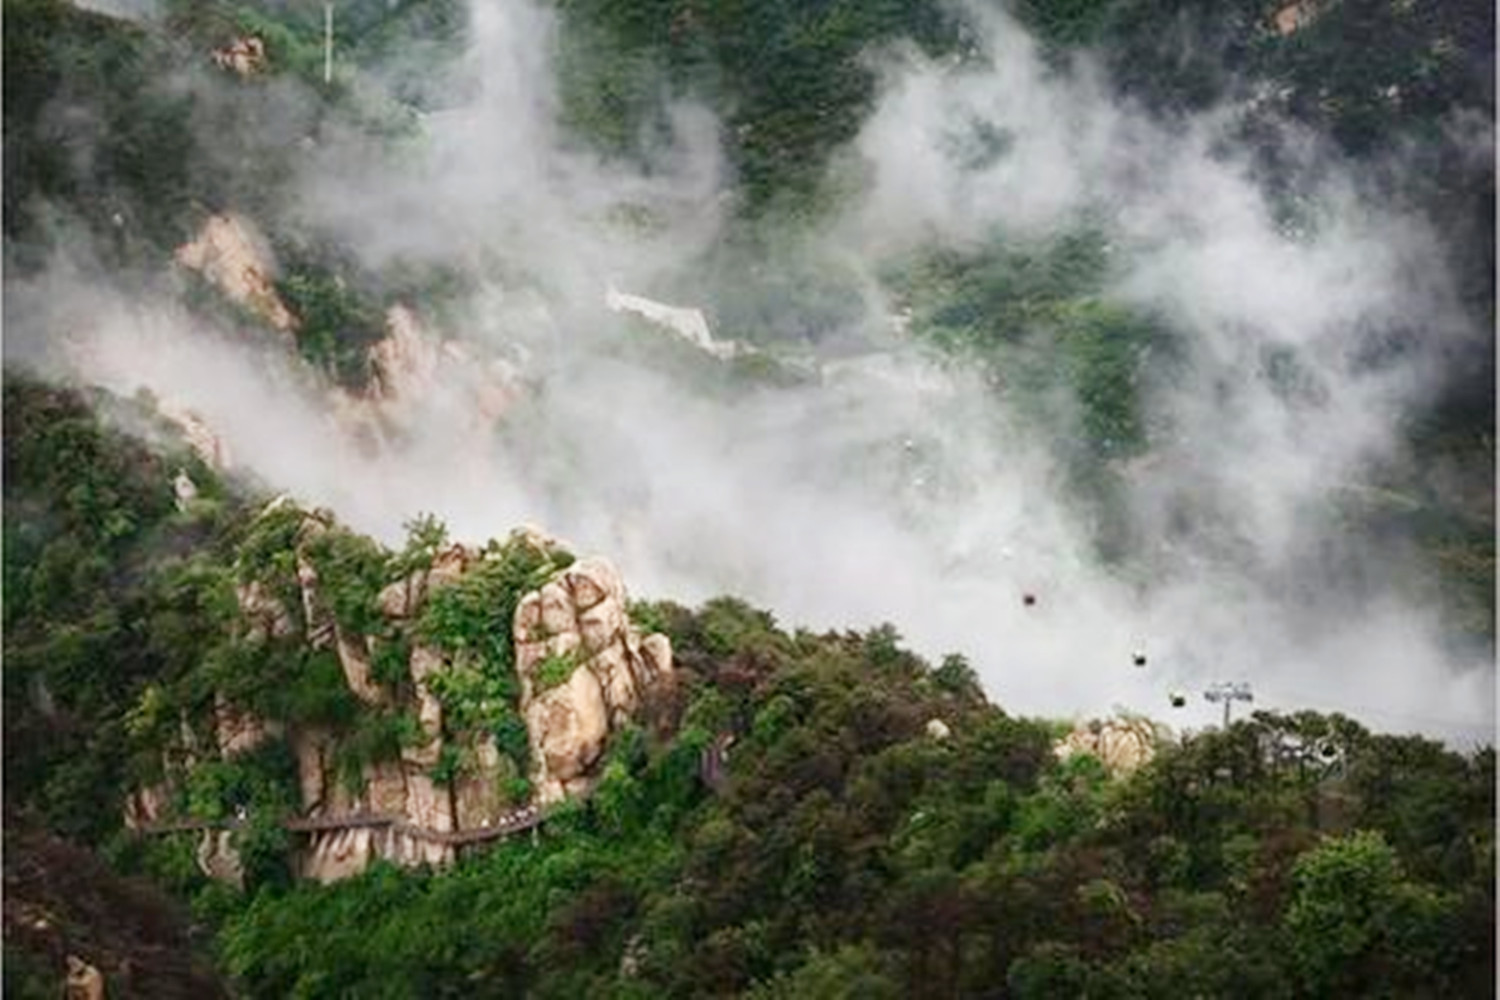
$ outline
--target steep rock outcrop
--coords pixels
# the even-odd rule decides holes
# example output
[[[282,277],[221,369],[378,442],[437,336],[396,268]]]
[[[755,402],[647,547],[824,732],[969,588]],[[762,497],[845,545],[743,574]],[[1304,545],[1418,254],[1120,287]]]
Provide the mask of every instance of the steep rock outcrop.
[[[296,630],[296,624],[284,604],[279,600],[258,580],[254,580],[236,587],[236,596],[246,634],[250,639],[281,638],[292,635]]]
[[[242,888],[244,884],[244,870],[242,861],[233,841],[234,833],[230,830],[204,830],[194,855],[199,868],[205,876]]]
[[[475,742],[472,748],[473,767],[456,781],[453,790],[453,803],[456,826],[460,829],[491,828],[508,810],[508,804],[500,793],[499,781],[507,773],[505,769],[506,760],[502,758],[493,738],[487,734]]]
[[[257,36],[244,36],[236,38],[224,46],[212,51],[211,55],[216,65],[220,68],[243,77],[251,76],[264,71],[268,67],[264,42]]]
[[[253,529],[240,567],[238,640],[254,643],[287,638],[336,654],[348,690],[390,729],[374,743],[350,744],[354,734],[383,732],[308,722],[269,723],[218,693],[207,754],[177,753],[175,774],[199,756],[233,757],[284,734],[295,761],[301,817],[348,822],[300,833],[297,870],[305,877],[328,882],[359,872],[377,858],[407,865],[450,862],[467,832],[506,827],[520,808],[547,804],[591,789],[608,739],[638,713],[653,686],[670,683],[673,650],[665,635],[641,635],[627,617],[628,595],[616,569],[601,557],[572,562],[560,542],[531,527],[516,530],[503,550],[448,545],[431,554],[425,565],[369,594],[378,623],[366,634],[353,631],[334,614],[335,601],[348,601],[349,590],[332,591],[344,540],[328,536],[338,528],[321,512],[304,512],[280,497],[263,511],[264,525]],[[502,576],[530,560],[544,582],[520,598],[507,622],[521,694],[515,709],[526,726],[530,773],[518,747],[503,752],[488,724],[461,722],[455,730],[444,700],[478,676],[461,639],[438,641],[421,622],[433,595],[526,552],[521,563],[504,563]],[[197,857],[203,870],[232,883],[243,880],[231,830],[205,832]],[[134,828],[170,819],[171,782],[134,792],[125,809]],[[376,681],[374,661],[389,672],[391,648],[403,650],[405,678]],[[493,712],[480,701],[459,701],[465,711]],[[523,777],[530,777],[532,803],[522,802]],[[463,599],[486,592],[486,582]]]
[[[1106,720],[1094,720],[1078,726],[1062,740],[1054,745],[1054,752],[1059,759],[1065,760],[1076,754],[1085,753],[1096,757],[1110,773],[1117,775],[1128,774],[1154,759],[1158,733],[1155,726],[1146,719],[1118,718]]]
[[[378,399],[408,403],[420,399],[433,387],[441,357],[440,345],[422,326],[413,311],[400,303],[390,307],[386,315],[387,336],[372,348],[370,357],[376,372],[372,393]]]
[[[182,266],[197,271],[230,299],[261,318],[278,331],[292,334],[300,325],[296,317],[280,299],[272,279],[275,267],[267,242],[249,220],[237,215],[226,213],[212,216],[205,222],[197,239],[178,248],[173,258]]]
[[[672,669],[670,643],[662,634],[642,638],[627,616],[628,598],[615,566],[600,557],[575,563],[518,603],[513,630],[517,671],[522,685],[521,709],[527,725],[532,753],[532,782],[540,802],[549,803],[590,789],[593,771],[610,733],[625,724],[640,705],[646,690],[669,677]]]
[[[370,355],[376,375],[369,391],[357,401],[357,414],[351,409],[347,419],[397,428],[413,426],[422,411],[448,425],[447,431],[481,442],[522,393],[520,373],[503,359],[478,355],[473,348],[455,340],[442,340],[423,325],[414,311],[399,303],[389,308],[386,315],[386,337],[373,347]]]

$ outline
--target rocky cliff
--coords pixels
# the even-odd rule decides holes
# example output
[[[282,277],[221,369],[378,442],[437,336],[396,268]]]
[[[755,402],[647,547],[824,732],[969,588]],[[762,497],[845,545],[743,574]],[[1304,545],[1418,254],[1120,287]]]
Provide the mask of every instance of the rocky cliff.
[[[175,261],[183,267],[195,271],[232,301],[254,313],[279,332],[291,334],[298,328],[298,321],[278,295],[274,284],[275,262],[265,238],[249,219],[229,212],[208,217],[196,239],[177,248]]]
[[[534,784],[541,802],[549,803],[588,789],[609,734],[627,723],[641,703],[645,692],[671,674],[671,643],[660,633],[642,637],[627,617],[625,587],[614,567],[605,559],[593,558],[574,564],[536,591],[526,595],[516,610],[514,629],[517,671],[522,684],[521,707],[530,740]]]
[[[627,593],[616,569],[602,557],[574,561],[559,542],[531,529],[483,549],[438,541],[404,554],[389,554],[336,526],[329,517],[277,500],[263,512],[242,549],[234,589],[238,609],[230,642],[250,661],[291,662],[304,675],[325,662],[340,690],[320,694],[346,707],[324,718],[278,710],[279,718],[263,718],[253,705],[280,703],[249,677],[233,677],[213,698],[211,760],[235,762],[283,739],[295,763],[295,807],[287,818],[327,821],[327,828],[308,831],[295,865],[300,875],[326,881],[360,872],[376,857],[402,864],[445,863],[454,857],[456,834],[503,827],[523,810],[589,792],[611,735],[630,722],[652,689],[670,682],[673,654],[664,635],[642,635],[627,616]],[[185,725],[163,785],[140,789],[126,805],[127,822],[137,828],[169,819],[198,758],[185,744],[196,727]],[[230,834],[206,830],[197,856],[205,873],[234,883],[243,878]],[[310,682],[294,675],[283,682],[293,687]]]

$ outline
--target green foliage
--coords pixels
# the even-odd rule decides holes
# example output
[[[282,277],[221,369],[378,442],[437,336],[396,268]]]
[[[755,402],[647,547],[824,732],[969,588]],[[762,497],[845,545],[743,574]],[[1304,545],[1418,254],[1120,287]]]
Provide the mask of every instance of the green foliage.
[[[436,784],[451,787],[453,783],[461,777],[465,769],[462,752],[459,747],[452,743],[445,743],[440,751],[438,759],[429,772],[431,778]]]
[[[195,817],[212,820],[229,819],[242,809],[249,813],[279,817],[296,804],[296,763],[285,740],[270,739],[256,748],[226,760],[207,761],[190,771],[187,790],[189,813]]]
[[[220,925],[220,953],[246,995],[837,996],[1486,995],[1494,984],[1494,754],[1459,755],[1427,740],[1373,735],[1341,717],[1265,715],[1164,748],[1150,767],[1117,781],[1086,755],[1057,764],[1048,722],[1013,719],[987,704],[971,666],[956,653],[929,672],[891,626],[837,635],[785,634],[769,614],[727,597],[693,611],[665,602],[631,607],[635,620],[671,636],[680,670],[644,728],[616,738],[591,801],[560,808],[536,839],[512,839],[438,874],[380,867],[337,887],[287,884],[288,837],[274,821],[297,803],[295,763],[281,740],[225,761],[207,756],[187,773],[182,796],[199,816],[249,816],[235,838],[259,893],[244,901],[202,884],[189,838],[117,839],[121,790],[179,767],[182,721],[203,729],[218,695],[269,720],[331,728],[344,781],[428,738],[410,711],[368,709],[352,698],[335,655],[302,640],[237,638],[234,585],[256,581],[300,619],[299,545],[340,628],[375,639],[375,678],[404,689],[413,642],[439,649],[446,664],[426,682],[443,704],[448,741],[433,776],[450,784],[464,769],[460,738],[491,734],[508,760],[500,780],[511,803],[530,796],[510,632],[517,600],[569,561],[517,542],[492,546],[477,569],[431,592],[412,629],[389,627],[374,613],[380,587],[429,566],[448,539],[435,517],[417,519],[399,555],[334,526],[318,535],[290,505],[252,519],[200,463],[190,470],[206,501],[184,515],[173,510],[170,460],[117,433],[96,407],[149,426],[141,411],[7,376],[4,403],[5,815],[37,819],[167,883]],[[6,260],[37,267],[58,233],[81,221],[106,265],[165,259],[204,206],[277,207],[303,138],[355,122],[365,133],[402,134],[407,116],[365,100],[351,73],[384,53],[408,55],[396,86],[412,102],[451,97],[438,66],[463,44],[461,5],[360,0],[339,8],[340,79],[322,88],[318,6],[169,3],[169,21],[189,42],[49,0],[6,0]],[[962,47],[955,19],[926,0],[805,5],[565,0],[559,50],[565,124],[608,153],[645,160],[666,123],[663,98],[695,93],[720,112],[742,200],[734,235],[704,261],[723,331],[751,342],[773,330],[814,342],[861,316],[862,282],[782,231],[838,197],[827,156],[856,132],[875,92],[867,48],[908,35],[934,53]],[[1320,126],[1345,153],[1372,158],[1444,127],[1454,108],[1494,103],[1469,67],[1492,58],[1492,13],[1475,5],[1337,4],[1285,39],[1268,30],[1260,5],[1191,8],[1142,0],[1024,0],[1017,9],[1060,65],[1073,45],[1093,44],[1132,94],[1160,112],[1202,107],[1243,81],[1270,84],[1272,109]],[[1174,374],[1174,331],[1105,297],[1114,276],[1107,234],[1085,221],[1058,235],[919,255],[889,279],[912,307],[915,334],[972,367],[1060,446],[1075,483],[1107,513],[1115,460],[1138,456],[1160,432],[1142,388]],[[310,243],[269,210],[304,354],[345,385],[363,387],[391,294],[451,300],[463,278],[404,265],[370,276],[337,248]],[[1493,635],[1493,513],[1473,513],[1419,473],[1348,514],[1350,521],[1415,538],[1440,570],[1427,584],[1438,595],[1461,583],[1466,631]],[[1489,218],[1490,169],[1448,140],[1419,145],[1430,187],[1412,195],[1442,226]],[[227,77],[188,87],[163,72],[246,30],[266,39],[274,74],[310,82],[317,98]],[[1413,450],[1465,463],[1493,449],[1493,394],[1488,380],[1471,403],[1423,417]],[[1464,306],[1492,321],[1492,239],[1455,241]],[[760,353],[712,367],[707,383],[787,385],[797,373]],[[1288,400],[1317,398],[1295,352],[1273,350],[1262,374]],[[1008,136],[980,124],[952,152],[974,164],[1007,156]],[[1337,742],[1338,766],[1274,750],[1290,737]],[[710,748],[728,749],[712,793],[699,778]],[[566,680],[573,666],[559,658],[538,670],[537,689]],[[944,741],[924,733],[935,716],[953,730]]]
[[[371,660],[371,676],[377,682],[392,688],[399,688],[408,683],[410,679],[409,667],[411,654],[411,643],[403,632],[391,637],[374,639]]]
[[[511,629],[516,607],[525,593],[541,585],[553,573],[572,559],[549,555],[518,539],[488,550],[483,560],[457,581],[435,587],[428,597],[417,626],[417,635],[430,644],[454,653],[472,653],[480,658],[486,670],[501,676],[514,673],[511,645]]]
[[[579,664],[577,655],[571,654],[550,654],[537,664],[533,678],[534,692],[539,694],[567,683]]]
[[[237,551],[237,576],[240,583],[262,581],[285,591],[294,585],[296,572],[295,553],[297,543],[308,515],[294,504],[284,503],[262,511],[251,524]]]
[[[318,574],[319,593],[328,603],[336,621],[342,629],[354,635],[373,635],[383,623],[375,602],[385,581],[387,557],[383,549],[369,538],[341,528],[332,528],[313,537],[301,550]]]
[[[630,601],[628,612],[629,618],[643,635],[655,633],[665,633],[669,628],[670,606],[665,602]]]
[[[958,36],[955,21],[942,6],[921,0],[889,0],[816,5],[659,2],[643,5],[601,0],[570,0],[564,3],[560,86],[566,122],[601,147],[614,153],[634,153],[663,126],[661,95],[688,92],[705,99],[725,119],[728,157],[737,174],[744,204],[753,215],[777,209],[802,212],[817,204],[824,165],[835,147],[853,137],[874,96],[875,78],[860,56],[869,48],[907,36],[933,53],[954,49]]]
[[[4,227],[8,250],[52,245],[62,234],[52,232],[52,207],[66,206],[97,237],[99,250],[117,264],[151,252],[166,253],[185,235],[190,203],[204,188],[191,167],[202,155],[191,126],[191,97],[163,81],[158,68],[176,60],[180,50],[164,38],[121,21],[56,0],[8,0],[5,6],[4,85],[6,93]]]
[[[392,577],[403,579],[418,571],[429,569],[438,552],[444,548],[448,540],[447,526],[433,514],[422,513],[404,524],[407,535],[407,540],[403,550],[391,559]]]
[[[960,654],[948,654],[943,659],[939,667],[931,673],[932,681],[941,690],[962,699],[971,700],[982,698],[982,689],[978,677],[966,657]]]
[[[1430,840],[1467,841],[1490,820],[1492,764],[1380,740],[1340,717],[1266,715],[1171,746],[1130,779],[1111,779],[1092,757],[1052,758],[1053,724],[1008,718],[978,696],[956,698],[901,648],[893,630],[788,637],[748,605],[718,600],[695,613],[671,605],[658,608],[680,656],[681,682],[693,692],[674,736],[628,729],[611,746],[591,800],[552,813],[537,844],[515,839],[439,874],[405,873],[378,867],[355,881],[261,897],[224,925],[222,952],[249,993],[315,992],[335,977],[344,990],[459,989],[480,980],[508,992],[539,995],[981,996],[1001,982],[1017,995],[1163,995],[1163,983],[1209,995],[1353,989],[1361,994],[1419,996],[1422,975],[1460,994],[1490,969],[1482,945],[1493,926],[1492,866],[1442,869],[1444,882],[1415,882],[1393,841],[1365,835],[1316,843],[1323,816],[1308,803],[1336,780],[1376,811],[1386,799],[1378,782],[1400,762],[1403,785],[1446,779],[1462,820],[1451,828],[1424,821],[1414,802],[1378,820],[1409,838],[1414,858]],[[1265,755],[1263,748],[1288,733],[1339,740],[1348,757],[1342,777]],[[698,780],[703,753],[723,731],[735,734],[716,795]],[[940,707],[953,732],[946,741],[928,738],[924,724]],[[443,781],[458,775],[462,757],[453,750],[436,771]],[[317,949],[289,950],[314,933]],[[529,791],[514,777],[511,802]]]
[[[267,812],[251,811],[247,824],[235,832],[233,843],[242,863],[247,890],[254,891],[266,885],[283,887],[289,884],[292,878],[290,862],[292,838],[280,823],[281,817]]]
[[[220,543],[216,530],[177,517],[172,503],[169,466],[159,455],[105,423],[100,414],[146,426],[152,415],[111,397],[51,389],[8,372],[4,384],[4,605],[6,808],[24,803],[57,831],[85,842],[98,842],[119,824],[119,810],[99,805],[118,801],[119,790],[139,764],[143,736],[167,726],[179,684],[217,636],[228,577],[207,558],[177,559],[174,554],[198,546],[209,552]],[[206,487],[218,488],[205,470],[194,470]]]
[[[513,714],[518,691],[516,685],[505,678],[487,674],[468,665],[456,664],[428,678],[428,688],[444,707],[446,725],[452,732],[494,728]]]
[[[364,710],[353,725],[341,733],[335,753],[335,769],[346,788],[356,793],[363,792],[365,766],[397,759],[403,749],[424,745],[427,739],[416,716],[409,711],[394,709],[381,711]]]
[[[339,384],[355,390],[366,388],[373,374],[368,350],[386,336],[383,313],[372,292],[358,287],[359,277],[328,254],[287,244],[276,248],[284,273],[276,287],[285,302],[301,321],[297,331],[298,348],[306,359],[326,371]]]
[[[1346,837],[1331,839],[1298,859],[1292,871],[1294,895],[1284,918],[1300,979],[1315,994],[1347,993],[1387,996],[1417,996],[1445,982],[1453,989],[1452,962],[1462,947],[1450,936],[1456,925],[1458,900],[1407,880],[1397,855],[1379,833],[1361,831]]]
[[[818,998],[822,1000],[896,1000],[904,995],[899,983],[890,973],[888,958],[867,946],[846,945],[832,954],[815,952],[793,972],[780,974],[772,980],[749,991],[747,996],[756,1000],[797,1000],[801,998]]]
[[[914,310],[913,331],[960,358],[971,358],[990,372],[1000,391],[1054,439],[1076,442],[1062,449],[1065,455],[1089,462],[1139,453],[1149,440],[1141,399],[1147,358],[1154,357],[1153,376],[1165,377],[1170,335],[1151,319],[1097,298],[1110,272],[1106,234],[1086,226],[1036,246],[1014,245],[998,240],[976,253],[935,252],[917,260],[896,282],[907,290]],[[1073,409],[1058,407],[1059,389]]]

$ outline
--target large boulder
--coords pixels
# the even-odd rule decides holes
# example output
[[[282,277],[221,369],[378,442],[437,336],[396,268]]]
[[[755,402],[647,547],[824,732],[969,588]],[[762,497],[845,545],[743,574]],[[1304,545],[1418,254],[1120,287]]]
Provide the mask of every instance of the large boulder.
[[[1157,728],[1149,720],[1134,718],[1117,718],[1106,720],[1093,720],[1078,726],[1053,748],[1058,759],[1065,760],[1077,754],[1088,754],[1097,758],[1112,775],[1126,775],[1154,759],[1158,737]]]
[[[558,572],[544,586],[524,596],[517,607],[513,628],[516,664],[522,687],[521,710],[527,725],[532,752],[532,780],[538,799],[546,804],[587,790],[610,733],[627,723],[640,706],[647,690],[667,677],[672,671],[670,641],[660,634],[642,638],[627,615],[627,592],[615,567],[603,558],[588,558]]]

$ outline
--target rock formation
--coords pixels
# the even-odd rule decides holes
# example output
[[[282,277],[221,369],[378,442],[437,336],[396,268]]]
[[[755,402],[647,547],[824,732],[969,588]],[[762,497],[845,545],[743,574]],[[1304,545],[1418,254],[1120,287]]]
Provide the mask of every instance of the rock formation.
[[[1054,746],[1054,752],[1059,759],[1065,760],[1076,754],[1085,753],[1096,757],[1112,775],[1128,774],[1153,759],[1158,736],[1156,728],[1149,720],[1132,718],[1118,718],[1106,720],[1094,720],[1080,725]]]
[[[228,44],[212,51],[212,58],[217,66],[242,76],[250,76],[265,70],[267,63],[264,42],[257,36],[245,36],[234,39]]]
[[[220,754],[225,758],[254,750],[272,736],[279,736],[281,731],[278,725],[266,723],[251,713],[242,710],[228,702],[222,695],[216,695],[214,709],[216,739]]]
[[[387,336],[372,348],[371,357],[376,373],[373,393],[377,398],[408,403],[423,397],[433,385],[441,358],[440,344],[422,326],[413,311],[398,303],[389,309],[386,316]]]
[[[178,248],[174,256],[180,265],[199,272],[229,298],[263,319],[275,329],[284,333],[294,332],[300,323],[280,299],[272,280],[275,266],[266,242],[248,219],[232,214],[218,214],[210,217],[205,223],[197,239]]]
[[[231,458],[228,447],[199,414],[166,398],[158,397],[156,403],[158,412],[180,430],[188,444],[211,469],[224,472],[231,467]]]
[[[161,822],[168,814],[171,802],[170,789],[164,782],[133,790],[127,797],[124,808],[124,823],[127,829],[139,830],[149,825]]]
[[[1321,12],[1322,5],[1311,0],[1295,0],[1276,9],[1271,19],[1277,33],[1283,37],[1288,36],[1308,26]]]
[[[519,371],[501,359],[480,357],[468,346],[456,340],[441,340],[423,325],[412,309],[397,303],[386,312],[386,337],[371,349],[371,359],[377,375],[368,399],[381,419],[399,426],[411,424],[416,410],[458,392],[457,400],[450,412],[463,425],[453,430],[469,435],[487,435],[521,393]]]
[[[234,843],[234,835],[232,830],[203,830],[195,855],[199,870],[206,876],[242,888],[244,884],[244,867]]]
[[[463,651],[436,644],[417,625],[432,594],[464,580],[495,556],[491,551],[453,544],[433,553],[429,564],[382,588],[372,603],[385,623],[367,635],[349,631],[335,616],[313,543],[335,527],[323,514],[299,512],[279,498],[261,516],[297,514],[292,537],[290,557],[279,561],[281,577],[253,578],[238,586],[242,640],[253,642],[292,638],[337,655],[348,689],[368,711],[405,715],[402,742],[386,758],[353,763],[341,752],[340,733],[324,726],[268,723],[217,694],[212,713],[214,748],[225,758],[251,751],[269,739],[285,737],[296,762],[301,817],[333,824],[307,831],[296,865],[301,875],[325,882],[357,873],[378,857],[402,864],[441,864],[452,860],[464,833],[508,827],[524,803],[514,801],[520,761],[502,752],[493,733],[481,726],[452,731],[435,679],[467,669]],[[653,685],[670,682],[673,652],[665,635],[641,636],[627,616],[627,594],[616,569],[604,559],[590,558],[567,565],[559,542],[528,527],[513,533],[510,544],[526,546],[559,568],[537,589],[521,597],[509,625],[521,695],[517,709],[527,728],[534,804],[544,805],[590,790],[609,737],[630,721]],[[202,871],[235,884],[243,880],[232,829],[205,830],[197,855]],[[126,821],[136,829],[168,819],[173,785],[169,782],[132,793],[126,805]],[[405,652],[405,677],[399,685],[377,682],[373,667],[378,643],[398,641]],[[178,753],[165,770],[180,777],[183,761],[198,755]]]
[[[642,638],[626,615],[627,595],[616,570],[606,559],[592,558],[579,561],[518,603],[514,625],[516,664],[522,687],[521,709],[526,722],[532,750],[532,783],[542,804],[589,790],[592,783],[591,769],[602,753],[609,733],[625,723],[638,707],[646,690],[669,676],[672,669],[670,642],[660,634]]]
[[[74,955],[68,955],[66,961],[67,969],[64,992],[65,1000],[105,1000],[105,979],[101,972],[94,966]]]

